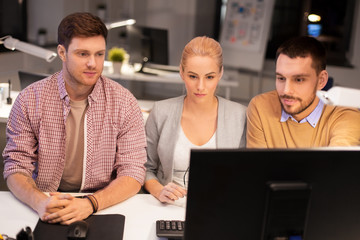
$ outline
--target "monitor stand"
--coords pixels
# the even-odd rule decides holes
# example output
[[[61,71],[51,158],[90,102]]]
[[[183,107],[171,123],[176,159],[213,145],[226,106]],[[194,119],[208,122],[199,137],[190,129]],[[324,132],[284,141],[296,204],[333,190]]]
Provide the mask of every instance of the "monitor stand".
[[[262,239],[303,239],[308,209],[308,204],[310,199],[311,187],[309,184],[300,181],[288,182],[268,182],[268,189],[267,200],[264,219],[263,234]]]
[[[137,72],[140,73],[150,75],[158,75],[158,74],[150,72],[145,72],[144,69],[145,66],[148,61],[148,58],[146,57],[144,57],[142,61],[140,70]]]

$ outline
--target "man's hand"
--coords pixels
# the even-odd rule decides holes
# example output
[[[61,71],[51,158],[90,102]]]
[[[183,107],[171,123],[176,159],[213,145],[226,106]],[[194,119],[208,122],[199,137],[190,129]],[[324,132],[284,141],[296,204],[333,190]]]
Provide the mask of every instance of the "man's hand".
[[[76,198],[69,194],[54,193],[50,193],[49,199],[45,205],[44,212],[39,215],[43,221],[50,223],[58,223],[68,225],[76,221],[85,219],[86,218],[93,213],[93,209],[91,204],[89,200],[85,198]]]
[[[162,189],[158,195],[158,197],[157,197],[161,202],[165,203],[173,203],[174,201],[184,197],[185,195],[186,197],[187,192],[185,189],[171,182],[170,182],[162,188]]]

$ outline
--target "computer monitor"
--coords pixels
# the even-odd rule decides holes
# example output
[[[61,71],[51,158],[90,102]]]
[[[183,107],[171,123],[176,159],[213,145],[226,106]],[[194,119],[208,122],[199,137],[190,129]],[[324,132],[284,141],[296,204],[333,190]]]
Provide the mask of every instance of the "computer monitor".
[[[18,72],[20,83],[21,90],[22,90],[31,84],[37,81],[45,78],[49,76],[49,74],[41,73],[35,73],[24,71],[18,71]]]
[[[188,240],[197,239],[227,239],[254,240],[297,239],[316,240],[320,239],[333,240],[354,240],[360,237],[360,148],[351,149],[281,150],[253,150],[249,149],[227,150],[192,150],[191,155],[184,239]]]
[[[136,25],[126,26],[126,33],[129,49],[130,58],[129,61],[131,63],[142,63],[144,58],[144,57],[148,58],[148,62],[158,64],[167,65],[169,64],[168,55],[168,32],[166,29],[162,29],[150,27],[145,27]]]

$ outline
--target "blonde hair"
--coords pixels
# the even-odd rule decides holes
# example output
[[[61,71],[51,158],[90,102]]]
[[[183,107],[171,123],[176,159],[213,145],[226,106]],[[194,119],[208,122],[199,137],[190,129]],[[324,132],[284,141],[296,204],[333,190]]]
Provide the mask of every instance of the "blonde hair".
[[[223,70],[222,69],[223,64],[222,49],[219,43],[215,40],[206,36],[202,36],[200,37],[196,37],[191,40],[185,47],[182,53],[182,55],[180,63],[181,70],[184,71],[184,69],[187,63],[187,59],[190,57],[195,56],[207,56],[212,58],[215,59],[219,67],[219,71]]]

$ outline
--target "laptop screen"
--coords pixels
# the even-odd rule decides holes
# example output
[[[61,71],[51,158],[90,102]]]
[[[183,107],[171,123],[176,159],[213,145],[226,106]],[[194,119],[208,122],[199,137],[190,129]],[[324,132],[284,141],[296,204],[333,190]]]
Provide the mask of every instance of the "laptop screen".
[[[191,156],[184,239],[292,239],[325,239],[329,240],[342,239],[358,239],[360,235],[360,148],[354,149],[338,150],[252,150],[248,149],[228,150],[192,150]]]

